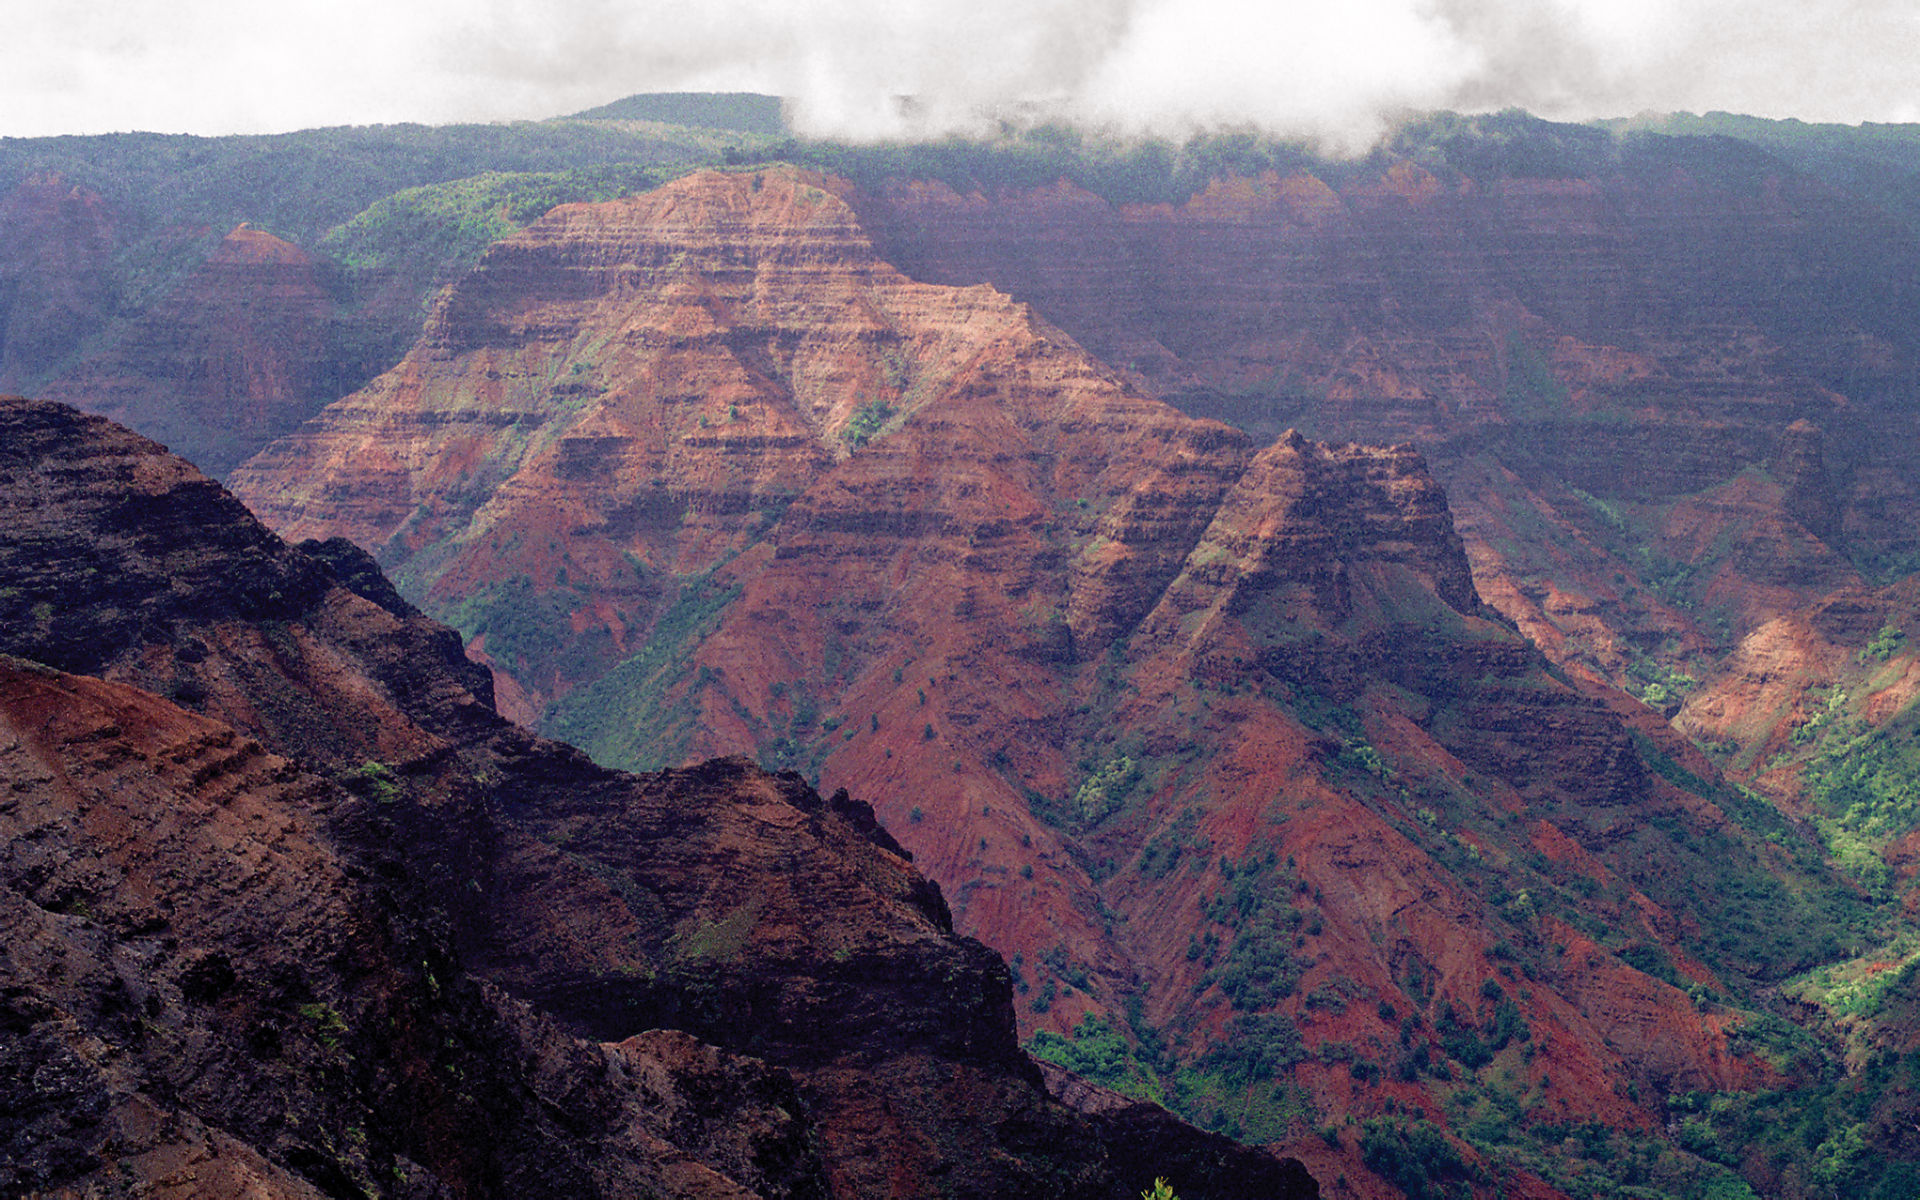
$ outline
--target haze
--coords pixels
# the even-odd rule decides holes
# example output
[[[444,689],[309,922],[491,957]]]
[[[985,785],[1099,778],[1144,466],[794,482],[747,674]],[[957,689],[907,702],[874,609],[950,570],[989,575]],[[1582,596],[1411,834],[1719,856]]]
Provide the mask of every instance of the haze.
[[[289,0],[271,5],[220,0],[130,6],[122,0],[3,0],[9,33],[0,80],[0,136],[145,130],[209,134],[282,131],[321,125],[506,120],[560,115],[644,90],[750,90],[792,96],[794,120],[807,133],[865,137],[968,128],[990,107],[1036,102],[1077,117],[1169,133],[1204,124],[1250,123],[1362,146],[1395,111],[1519,106],[1561,119],[1707,109],[1835,122],[1920,120],[1920,12],[1907,0],[1406,0],[830,0],[715,0],[699,6],[650,0]],[[894,99],[905,94],[920,100],[908,117]]]

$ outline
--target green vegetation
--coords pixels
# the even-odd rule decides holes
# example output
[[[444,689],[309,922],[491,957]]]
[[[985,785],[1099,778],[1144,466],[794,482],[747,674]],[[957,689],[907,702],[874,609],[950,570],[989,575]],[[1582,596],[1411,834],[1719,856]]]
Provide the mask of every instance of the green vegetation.
[[[1774,760],[1776,768],[1799,757],[1804,795],[1811,801],[1830,859],[1860,884],[1875,902],[1892,899],[1895,879],[1881,851],[1891,842],[1920,828],[1920,709],[1912,705],[1878,727],[1870,727],[1856,714],[1852,695],[1837,686],[1823,693],[1816,689],[1811,696],[1821,702],[1812,716],[1794,730],[1788,750]],[[1874,642],[1897,647],[1899,643],[1883,629]],[[1860,657],[1869,664],[1878,662],[1871,645]]]
[[[1352,771],[1361,772],[1384,780],[1391,772],[1383,757],[1374,746],[1363,737],[1356,736],[1344,739],[1338,757],[1339,764]]]
[[[55,173],[100,193],[139,230],[209,225],[221,234],[243,221],[307,245],[384,197],[408,189],[496,172],[512,174],[558,172],[614,166],[681,167],[717,161],[724,149],[742,139],[701,130],[627,127],[598,121],[560,121],[480,125],[339,127],[273,135],[213,137],[143,133],[0,140],[0,194],[32,175]]]
[[[1621,148],[1612,134],[1589,126],[1549,122],[1516,109],[1484,114],[1432,113],[1408,121],[1390,136],[1385,149],[1430,166],[1448,166],[1482,182],[1504,177],[1570,178],[1594,173],[1617,163]]]
[[[1142,778],[1141,770],[1132,757],[1120,756],[1108,760],[1084,780],[1076,790],[1069,809],[1081,823],[1089,826],[1096,825],[1119,809]]]
[[[1089,1080],[1124,1094],[1164,1105],[1167,1101],[1166,1089],[1158,1074],[1138,1058],[1125,1036],[1109,1020],[1088,1014],[1075,1028],[1070,1039],[1046,1030],[1036,1034],[1027,1044],[1026,1049],[1037,1058],[1064,1067]]]
[[[1284,174],[1326,164],[1302,143],[1244,131],[1199,134],[1180,143],[1157,139],[1121,138],[1054,123],[1020,128],[1005,126],[998,134],[982,138],[948,137],[932,142],[859,144],[790,141],[766,147],[767,158],[798,162],[869,185],[896,178],[941,180],[961,192],[1019,190],[1047,187],[1062,179],[1115,203],[1182,203],[1217,178],[1233,175],[1252,177],[1271,170]]]
[[[698,962],[729,962],[737,958],[746,945],[759,918],[761,903],[757,900],[742,905],[720,918],[687,923],[669,939],[669,947],[675,959],[681,963]]]
[[[1360,1142],[1361,1155],[1368,1168],[1401,1189],[1409,1200],[1455,1200],[1463,1194],[1460,1185],[1470,1186],[1480,1178],[1480,1172],[1465,1159],[1451,1140],[1435,1124],[1420,1118],[1383,1117],[1366,1120]]]
[[[385,764],[371,759],[359,767],[346,772],[341,778],[341,782],[348,790],[379,803],[390,803],[399,797],[399,784],[391,769]]]
[[[739,133],[588,120],[484,125],[340,127],[266,136],[201,137],[144,133],[0,140],[0,196],[29,178],[51,176],[100,194],[114,217],[116,247],[110,275],[119,311],[135,312],[162,299],[227,233],[242,222],[341,260],[344,271],[323,262],[323,278],[355,319],[338,324],[330,354],[348,373],[331,385],[343,393],[394,360],[418,330],[406,326],[407,303],[393,304],[396,293],[424,300],[428,288],[471,260],[488,239],[525,223],[552,202],[611,194],[608,189],[650,185],[680,170],[719,162],[724,150],[763,140]],[[36,380],[54,375],[105,331],[76,325],[71,344],[30,367]],[[379,272],[363,288],[360,269]]]
[[[673,125],[728,130],[776,137],[786,132],[781,100],[777,97],[750,93],[651,93],[634,95],[572,115],[568,120],[643,121]]]
[[[893,407],[881,401],[870,401],[861,405],[842,430],[840,436],[850,446],[857,449],[879,434],[896,413]]]
[[[1807,792],[1834,831],[1868,839],[1877,844],[1920,827],[1920,713],[1911,711],[1879,728],[1860,732],[1856,724],[1842,724],[1806,767],[1803,774]]]
[[[1266,1012],[1236,1016],[1229,1025],[1225,1037],[1202,1055],[1197,1064],[1200,1070],[1215,1073],[1229,1085],[1243,1086],[1279,1079],[1306,1056],[1300,1033],[1293,1020],[1281,1013]]]
[[[1196,833],[1199,814],[1197,809],[1189,806],[1167,827],[1148,840],[1140,853],[1137,869],[1144,878],[1157,880],[1169,875],[1190,851],[1205,857],[1212,844]]]
[[[461,179],[402,190],[378,200],[326,234],[319,248],[354,271],[379,271],[397,274],[422,292],[472,267],[488,244],[505,237],[563,203],[604,200],[651,189],[674,173],[651,165],[614,164],[535,173],[486,172]]]
[[[1779,1181],[1769,1194],[1820,1199],[1837,1196],[1867,1200],[1908,1200],[1920,1191],[1920,1163],[1887,1145],[1876,1132],[1894,1121],[1911,1120],[1910,1100],[1898,1099],[1920,1084],[1920,1054],[1883,1052],[1871,1056],[1846,1079],[1769,1092],[1691,1093],[1668,1100],[1670,1120],[1684,1149],[1722,1170],[1712,1181],[1719,1191],[1698,1190],[1697,1195],[1746,1199],[1755,1194],[1732,1174],[1732,1169],[1759,1170]]]
[[[1507,338],[1507,378],[1499,401],[1509,416],[1517,420],[1543,420],[1566,414],[1569,398],[1566,388],[1552,372],[1544,356],[1517,332]]]
[[[1903,647],[1906,639],[1905,632],[1895,625],[1886,625],[1881,628],[1861,653],[1861,662],[1886,662]]]
[[[1856,193],[1920,233],[1920,126],[1912,124],[1866,123],[1851,125],[1810,123],[1795,119],[1775,120],[1713,111],[1704,115],[1679,113],[1606,122],[1607,127],[1619,130],[1731,143],[1736,139],[1750,154],[1759,149],[1829,183]]]
[[[1263,913],[1245,924],[1235,936],[1224,962],[1213,978],[1234,1009],[1243,1011],[1269,1007],[1292,994],[1305,967],[1286,948],[1290,936],[1285,929],[1271,923],[1272,918]]]
[[[542,724],[542,731],[578,746],[603,765],[632,770],[653,770],[679,762],[698,718],[698,695],[716,682],[712,673],[691,670],[692,655],[742,589],[716,578],[719,567],[685,578],[674,601],[655,622],[643,650],[552,706]]]
[[[1252,857],[1237,865],[1221,859],[1222,888],[1205,903],[1208,918],[1235,931],[1221,965],[1203,976],[1202,987],[1216,985],[1237,1012],[1266,1010],[1293,993],[1305,966],[1291,952],[1296,930],[1306,922],[1302,913],[1290,901],[1295,885],[1291,870],[1278,870],[1276,857],[1270,852],[1266,856]]]
[[[299,1015],[311,1025],[315,1038],[328,1048],[337,1047],[349,1028],[345,1018],[333,1007],[325,1003],[313,1002],[301,1004],[298,1008]]]
[[[568,635],[570,614],[583,602],[583,593],[567,588],[538,589],[530,576],[521,574],[504,581],[477,589],[439,616],[469,639],[485,636],[488,656],[510,668],[528,667],[550,660],[559,652]]]
[[[1903,929],[1892,941],[1859,958],[1820,967],[1786,986],[1786,991],[1838,1018],[1870,1023],[1881,1017],[1893,999],[1920,989],[1920,933]]]
[[[1309,1128],[1317,1117],[1306,1095],[1285,1077],[1290,1066],[1304,1058],[1297,1029],[1280,1013],[1237,1018],[1229,1032],[1200,1062],[1182,1062],[1165,1051],[1156,1032],[1136,1022],[1133,1042],[1109,1020],[1088,1015],[1067,1039],[1047,1031],[1036,1035],[1026,1046],[1036,1057],[1067,1068],[1105,1087],[1162,1105],[1203,1128],[1252,1142],[1284,1140]]]
[[[1608,863],[1621,878],[1671,911],[1695,913],[1700,927],[1685,939],[1688,949],[1728,978],[1764,982],[1781,980],[1823,961],[1846,956],[1850,947],[1868,937],[1875,917],[1852,887],[1818,858],[1817,849],[1775,807],[1737,788],[1716,784],[1698,776],[1641,734],[1633,735],[1634,749],[1649,775],[1716,804],[1737,828],[1697,820],[1687,805],[1648,805],[1639,810],[1627,836],[1609,848]],[[1606,944],[1621,945],[1613,931],[1594,921],[1592,906],[1573,895],[1551,904],[1557,890],[1543,879],[1538,887],[1528,884],[1534,906],[1544,906]]]

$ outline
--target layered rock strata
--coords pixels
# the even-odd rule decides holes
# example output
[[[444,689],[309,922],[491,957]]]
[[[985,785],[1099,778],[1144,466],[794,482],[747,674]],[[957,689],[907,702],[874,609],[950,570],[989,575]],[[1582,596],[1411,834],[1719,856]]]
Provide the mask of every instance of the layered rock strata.
[[[1769,463],[1800,481],[1786,512],[1834,551],[1909,554],[1912,541],[1888,509],[1912,517],[1920,480],[1890,449],[1912,437],[1907,395],[1920,368],[1920,338],[1905,300],[1914,265],[1910,239],[1853,197],[1727,142],[1649,138],[1620,143],[1607,166],[1551,179],[1517,170],[1478,175],[1386,155],[1369,168],[1216,180],[1180,205],[1113,204],[1065,184],[1029,192],[958,192],[944,184],[898,179],[863,196],[861,214],[894,261],[917,278],[960,286],[990,283],[1026,302],[1156,396],[1269,437],[1293,425],[1314,436],[1420,444],[1452,497],[1483,591],[1565,666],[1621,682],[1652,660],[1699,669],[1757,623],[1818,598],[1813,583],[1757,612],[1723,605],[1724,593],[1683,595],[1702,615],[1674,606],[1670,576],[1638,559],[1667,505]],[[1844,449],[1815,482],[1808,474],[1808,420],[1845,432],[1826,440]],[[1789,562],[1755,558],[1761,572],[1790,570]],[[1513,136],[1548,140],[1546,125]]]
[[[1751,896],[1833,886],[1764,852],[1708,766],[1641,704],[1559,673],[1481,601],[1440,491],[1417,449],[1326,445],[1292,434],[1269,446],[1148,399],[1030,310],[994,290],[917,284],[879,259],[846,184],[788,169],[689,177],[643,197],[559,210],[490,253],[441,303],[426,337],[400,366],[235,472],[236,489],[295,536],[348,535],[379,553],[414,597],[466,625],[510,692],[607,762],[669,763],[746,750],[865,796],[951,900],[957,925],[1014,956],[1027,1028],[1072,1029],[1086,1015],[1131,1016],[1191,1066],[1228,1061],[1255,1029],[1296,1029],[1300,1047],[1250,1069],[1297,1083],[1320,1112],[1441,1111],[1431,1064],[1464,1052],[1451,1031],[1524,1021],[1530,1040],[1494,1039],[1538,1118],[1652,1127],[1664,1091],[1754,1086],[1773,1076],[1731,1036],[1747,1017],[1687,994],[1732,996],[1809,951],[1775,946],[1822,919],[1798,907],[1773,927],[1726,877],[1766,881]],[[1284,1122],[1263,1137],[1306,1139]]]
[[[0,1169],[10,1190],[31,1194],[514,1196],[911,1196],[939,1187],[1097,1197],[1132,1195],[1142,1129],[1191,1172],[1191,1192],[1222,1197],[1314,1195],[1303,1171],[1162,1117],[1079,1115],[1052,1099],[1016,1043],[1005,964],[978,943],[953,936],[945,904],[861,803],[734,760],[642,778],[614,773],[498,719],[452,635],[400,602],[358,552],[339,544],[297,549],[275,539],[205,477],[145,440],[59,405],[0,401],[0,506],[8,515],[0,589],[9,605],[0,660],[0,776],[7,781],[0,883],[9,1037],[1,1063]]]

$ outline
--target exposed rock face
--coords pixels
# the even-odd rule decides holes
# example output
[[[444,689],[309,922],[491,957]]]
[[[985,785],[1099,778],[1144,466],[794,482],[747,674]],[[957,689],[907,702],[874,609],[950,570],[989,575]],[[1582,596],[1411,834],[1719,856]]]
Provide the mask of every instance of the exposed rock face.
[[[0,505],[10,534],[0,545],[0,567],[10,580],[0,600],[0,649],[70,671],[108,677],[168,695],[321,762],[340,766],[420,752],[432,739],[421,729],[428,713],[436,735],[491,723],[489,677],[462,657],[458,638],[403,604],[395,611],[353,594],[318,558],[298,551],[265,530],[234,498],[183,460],[164,455],[149,439],[58,404],[0,400]]]
[[[373,365],[351,361],[351,337],[313,257],[275,235],[242,224],[228,235],[169,293],[107,341],[103,349],[65,372],[44,390],[47,397],[69,401],[143,430],[218,478],[269,439],[287,432],[370,373]]]
[[[1678,715],[1676,723],[1693,737],[1732,749],[1731,770],[1799,806],[1804,803],[1801,772],[1822,749],[1912,716],[1915,698],[1920,696],[1920,668],[1906,630],[1920,627],[1920,587],[1910,580],[1884,588],[1844,587],[1817,602],[1768,622],[1744,638],[1721,670],[1707,679]]]
[[[1774,465],[1791,519],[1829,549],[1907,554],[1920,477],[1892,448],[1913,438],[1909,395],[1920,363],[1920,335],[1905,297],[1915,266],[1910,240],[1855,200],[1733,145],[1651,139],[1620,150],[1613,168],[1587,178],[1472,177],[1403,160],[1377,169],[1219,180],[1182,205],[1113,205],[1067,186],[992,197],[903,180],[863,198],[862,215],[891,258],[916,278],[956,285],[994,284],[1026,302],[1154,395],[1269,437],[1292,425],[1314,436],[1420,444],[1450,494],[1483,594],[1565,666],[1619,682],[1652,660],[1697,669],[1731,641],[1708,617],[1731,620],[1733,637],[1818,596],[1817,581],[1761,604],[1727,606],[1728,581],[1795,573],[1795,561],[1751,553],[1705,590],[1673,596],[1673,576],[1636,557],[1675,500],[1725,484],[1743,468]],[[1723,510],[1708,538],[1740,530],[1740,514]],[[1808,420],[1827,426],[1827,463]]]
[[[564,207],[492,252],[446,301],[408,361],[235,473],[235,489],[288,536],[343,535],[375,549],[404,580],[434,599],[466,598],[524,575],[535,588],[584,585],[594,593],[591,613],[573,621],[589,671],[557,675],[548,663],[501,661],[540,702],[560,694],[624,656],[666,603],[661,575],[691,575],[741,551],[863,438],[956,395],[1009,410],[988,426],[928,417],[1000,472],[996,440],[1030,417],[1008,406],[1042,392],[1053,397],[1029,464],[1007,464],[1063,495],[1096,479],[1122,437],[1201,439],[1197,481],[1169,474],[1174,490],[1226,486],[1206,452],[1224,447],[1229,473],[1246,441],[1220,428],[1197,432],[1161,406],[1125,400],[1105,374],[1070,345],[1036,337],[1030,315],[995,292],[917,286],[876,258],[832,180],[785,171],[703,180],[608,205]],[[848,469],[847,488],[878,463],[887,471],[873,486],[927,488],[968,496],[964,521],[1004,524],[1003,494],[979,480],[941,479],[934,458],[902,459],[895,452]],[[863,532],[907,539],[950,517],[931,495]],[[851,495],[832,503],[863,514],[867,506]],[[1102,409],[1082,414],[1087,396],[1100,396]]]
[[[939,1185],[967,1193],[1118,1197],[1137,1193],[1139,1115],[1078,1115],[1052,1099],[1016,1042],[1006,966],[978,943],[953,936],[945,904],[860,803],[735,760],[649,777],[617,775],[494,716],[450,633],[404,606],[348,547],[279,543],[206,478],[145,440],[59,405],[0,402],[0,507],[7,513],[0,590],[10,604],[0,662],[0,931],[5,935],[0,1174],[11,1193],[227,1196],[918,1196]],[[1193,1164],[1192,1193],[1222,1197],[1312,1196],[1301,1169],[1174,1123],[1147,1121],[1173,1161]]]
[[[347,535],[376,550],[429,609],[460,618],[522,695],[553,703],[546,725],[615,762],[675,762],[750,749],[864,796],[951,899],[957,925],[1017,957],[1027,1028],[1069,1029],[1085,1014],[1131,1011],[1194,1064],[1257,1042],[1254,1029],[1296,1029],[1309,1062],[1278,1048],[1257,1081],[1288,1074],[1323,1111],[1441,1110],[1425,1064],[1463,1053],[1457,1030],[1523,1020],[1532,1040],[1499,1042],[1541,1119],[1654,1127],[1661,1091],[1757,1086],[1771,1070],[1728,1039],[1743,1017],[1688,998],[1806,953],[1755,942],[1770,926],[1726,878],[1758,879],[1773,905],[1782,871],[1725,810],[1712,768],[1641,704],[1561,677],[1480,599],[1442,496],[1417,449],[1325,445],[1294,434],[1261,451],[1246,434],[1148,400],[1023,306],[990,289],[915,284],[877,258],[846,184],[786,169],[691,177],[629,201],[561,209],[492,251],[444,300],[425,338],[400,366],[234,473],[236,489],[290,535]],[[1337,218],[1319,190],[1269,180],[1249,195],[1297,213],[1296,233]],[[1412,204],[1433,185],[1401,173],[1367,204]],[[1196,206],[1241,203],[1218,190]]]
[[[1803,418],[1788,426],[1779,439],[1769,471],[1785,490],[1785,509],[1808,531],[1829,544],[1835,542],[1842,529],[1842,504],[1830,480],[1824,453],[1824,437],[1819,426]]]

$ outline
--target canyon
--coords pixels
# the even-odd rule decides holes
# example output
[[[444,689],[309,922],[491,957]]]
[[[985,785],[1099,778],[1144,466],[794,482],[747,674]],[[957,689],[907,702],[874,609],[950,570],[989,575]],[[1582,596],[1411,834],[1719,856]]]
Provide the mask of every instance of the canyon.
[[[201,455],[270,526],[387,598],[368,550],[407,598],[466,638],[434,645],[467,694],[612,766],[656,771],[746,753],[808,795],[847,790],[940,887],[955,927],[1003,953],[1020,1033],[1037,1054],[1304,1161],[1333,1195],[1400,1195],[1411,1167],[1483,1194],[1571,1195],[1600,1178],[1675,1194],[1822,1194],[1805,1156],[1756,1136],[1752,1107],[1797,1094],[1849,1117],[1773,1116],[1825,1147],[1851,1128],[1893,1166],[1910,1159],[1895,1017],[1913,981],[1903,923],[1920,899],[1908,806],[1914,620],[1914,240],[1899,211],[1781,143],[1554,125],[1500,114],[1415,121],[1368,159],[1336,163],[1229,139],[1181,152],[1225,155],[1180,187],[1111,171],[1092,151],[771,147],[789,160],[693,174],[626,199],[558,206],[454,273],[397,363],[412,292],[331,266],[311,245],[240,227],[146,314],[88,349],[0,339],[24,363],[68,362],[44,390],[174,440],[218,435]],[[51,182],[0,210],[65,240],[19,236],[2,262],[30,314],[84,309],[111,269],[112,205]],[[157,655],[130,684],[267,723],[309,749],[386,736],[382,755],[417,752],[400,725],[337,695],[241,698],[241,676]]]
[[[606,762],[652,768],[740,750],[864,797],[950,896],[957,925],[1011,956],[1025,1029],[1071,1035],[1121,1025],[1191,1071],[1183,1103],[1203,1119],[1308,1158],[1328,1148],[1300,1112],[1441,1117],[1463,1068],[1542,1122],[1655,1128],[1658,1096],[1767,1087],[1785,1079],[1738,1034],[1752,1014],[1739,997],[1849,944],[1844,883],[1814,864],[1810,831],[1742,797],[1650,708],[1548,660],[1482,599],[1444,497],[1419,450],[1319,443],[1292,432],[1269,444],[1153,400],[1026,305],[990,287],[918,283],[880,258],[847,182],[790,167],[696,175],[620,202],[562,207],[491,250],[440,301],[406,360],[233,473],[234,490],[287,537],[345,536],[373,550],[409,594],[472,634],[505,703]],[[1352,1161],[1362,1130],[1350,1126],[1331,1146]]]

